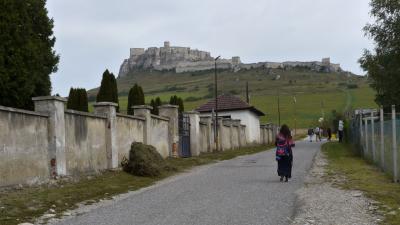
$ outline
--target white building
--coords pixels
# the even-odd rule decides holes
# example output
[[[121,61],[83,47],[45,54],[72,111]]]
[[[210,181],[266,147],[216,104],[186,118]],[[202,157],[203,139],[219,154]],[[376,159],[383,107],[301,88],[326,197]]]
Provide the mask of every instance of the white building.
[[[241,124],[246,125],[246,139],[250,142],[256,143],[260,143],[260,122],[259,117],[265,115],[264,113],[235,96],[229,95],[219,95],[218,98],[218,117],[221,117],[241,120]],[[213,109],[215,112],[215,99],[214,99],[197,108],[195,111],[197,111],[203,116],[211,116]]]

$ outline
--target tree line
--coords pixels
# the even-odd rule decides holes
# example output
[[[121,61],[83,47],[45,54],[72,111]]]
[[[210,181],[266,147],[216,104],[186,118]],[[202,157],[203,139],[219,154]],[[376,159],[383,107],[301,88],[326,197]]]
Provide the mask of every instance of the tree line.
[[[117,108],[117,112],[119,112],[118,90],[117,83],[116,79],[114,74],[106,70],[103,74],[100,87],[96,97],[96,102],[113,102],[118,104]],[[88,99],[86,90],[82,88],[71,88],[68,98],[67,104],[67,108],[69,109],[81,111],[88,112]],[[134,115],[133,106],[141,105],[145,105],[145,97],[144,92],[142,87],[136,83],[130,88],[128,96],[128,102],[126,111],[128,115]],[[151,110],[151,114],[158,115],[159,113],[158,107],[165,103],[161,101],[160,96],[150,100],[150,105],[153,109]],[[169,104],[178,105],[179,109],[179,113],[184,111],[184,106],[182,98],[178,97],[175,95],[170,98]]]

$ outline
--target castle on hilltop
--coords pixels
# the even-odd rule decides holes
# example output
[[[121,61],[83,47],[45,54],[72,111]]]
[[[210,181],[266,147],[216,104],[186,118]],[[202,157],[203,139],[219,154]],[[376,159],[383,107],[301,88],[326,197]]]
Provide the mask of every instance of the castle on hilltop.
[[[210,52],[203,51],[186,47],[170,46],[170,41],[165,41],[163,47],[149,47],[148,49],[140,48],[130,48],[130,57],[124,60],[119,71],[119,77],[127,76],[131,71],[150,70],[156,70],[160,71],[167,70],[173,70],[177,73],[190,72],[209,70],[214,68],[214,57],[211,56]],[[230,59],[218,59],[218,69],[230,69],[235,72],[241,69],[264,68],[269,68],[276,69],[280,68],[284,69],[297,67],[301,67],[316,71],[325,72],[341,72],[340,64],[334,64],[330,62],[330,58],[325,58],[321,61],[303,62],[285,62],[281,63],[273,62],[268,62],[250,63],[248,64],[242,63],[239,56],[235,56]]]

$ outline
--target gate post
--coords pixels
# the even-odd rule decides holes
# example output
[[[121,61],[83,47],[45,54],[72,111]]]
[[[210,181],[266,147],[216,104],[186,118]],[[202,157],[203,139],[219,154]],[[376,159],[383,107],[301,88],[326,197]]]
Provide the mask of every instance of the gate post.
[[[365,149],[364,154],[365,158],[369,157],[367,155],[369,150],[368,147],[368,122],[367,118],[364,118],[365,126],[365,132],[364,136],[365,140]]]
[[[159,109],[159,115],[164,117],[169,118],[168,130],[169,156],[176,157],[178,156],[177,148],[179,140],[179,136],[178,132],[179,128],[178,119],[179,121],[178,115],[178,106],[174,105],[166,104],[168,105],[163,105],[158,107]]]
[[[374,128],[375,130],[374,121],[375,123],[374,116],[374,110],[372,110],[371,113],[371,133],[372,147],[371,145],[372,153],[372,160],[374,164],[375,162],[376,158],[375,139],[375,132]]]
[[[151,144],[151,111],[153,108],[153,107],[145,105],[137,105],[139,106],[135,106],[131,107],[134,109],[134,115],[136,116],[140,116],[145,118],[145,122],[143,138],[143,143],[149,145]]]
[[[190,111],[192,112],[184,112],[189,116],[190,126],[190,147],[191,155],[194,156],[199,156],[200,154],[199,144],[200,126],[199,124],[200,120],[199,113],[194,111]]]
[[[397,152],[396,127],[396,112],[395,105],[392,105],[392,141],[393,161],[393,171],[394,179],[393,177],[395,184],[398,180],[397,162]]]
[[[53,178],[59,175],[67,175],[66,163],[65,146],[65,120],[64,111],[66,99],[61,97],[53,96],[46,96],[42,97],[35,97],[31,99],[34,101],[34,107],[36,112],[41,112],[48,113],[49,117],[48,124],[49,131],[48,136],[49,138],[48,151],[50,162],[49,161],[50,169],[50,174]]]
[[[381,106],[380,109],[380,150],[381,166],[383,170],[385,170],[385,166],[384,151],[384,117],[383,106]]]
[[[111,102],[99,102],[95,104],[94,103],[95,113],[95,114],[106,115],[107,117],[107,122],[106,135],[105,139],[106,141],[107,163],[107,168],[111,169],[118,168],[118,152],[116,148],[116,108],[118,104]]]

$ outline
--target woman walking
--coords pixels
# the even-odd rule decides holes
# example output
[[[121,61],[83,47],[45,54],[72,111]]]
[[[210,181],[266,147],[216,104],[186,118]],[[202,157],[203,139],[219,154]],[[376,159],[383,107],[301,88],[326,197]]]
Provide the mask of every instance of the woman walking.
[[[291,178],[291,174],[293,161],[292,147],[296,146],[295,145],[291,135],[290,136],[290,131],[288,126],[286,125],[282,125],[282,126],[278,135],[277,135],[275,144],[276,146],[276,159],[278,163],[278,176],[280,176],[280,181],[282,182],[285,177],[285,182],[288,182],[288,179]]]

